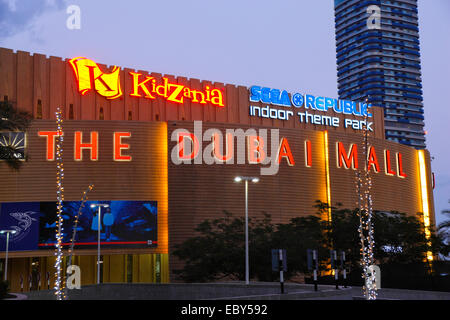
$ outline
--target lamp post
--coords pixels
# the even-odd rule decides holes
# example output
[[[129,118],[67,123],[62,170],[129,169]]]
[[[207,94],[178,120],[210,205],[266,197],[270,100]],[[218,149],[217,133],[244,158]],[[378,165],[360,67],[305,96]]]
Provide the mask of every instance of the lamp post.
[[[249,251],[248,230],[248,182],[250,181],[254,183],[260,182],[258,177],[244,177],[238,176],[236,177],[235,177],[234,181],[238,183],[242,181],[246,182],[245,183],[245,277],[246,283],[248,286],[249,282]]]
[[[10,234],[14,234],[18,231],[14,230],[2,230],[1,229],[0,234],[2,234],[6,233],[6,249],[5,264],[4,281],[8,280],[7,279],[7,275],[8,259],[9,240],[9,238]]]
[[[101,226],[101,209],[102,207],[106,208],[110,206],[107,204],[91,204],[91,206],[89,207],[93,208],[98,207],[98,223],[97,227],[98,231],[98,245],[97,264],[97,284],[100,284],[100,250]]]

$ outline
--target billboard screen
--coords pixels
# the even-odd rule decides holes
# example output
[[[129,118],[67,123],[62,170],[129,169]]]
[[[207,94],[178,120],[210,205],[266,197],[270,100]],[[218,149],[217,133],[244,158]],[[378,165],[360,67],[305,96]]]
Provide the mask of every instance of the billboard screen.
[[[82,201],[64,201],[62,217],[63,221],[63,247],[68,248],[75,234],[75,248],[97,248],[99,228],[101,248],[148,248],[157,246],[157,201],[88,201],[81,207]],[[0,228],[5,229],[13,229],[19,231],[14,235],[10,235],[9,251],[24,250],[49,249],[54,248],[56,241],[56,221],[57,215],[56,202],[34,202],[32,203],[2,203],[0,209]],[[98,214],[99,208],[96,204],[107,205],[100,208],[100,224]],[[4,240],[0,250],[5,250]],[[76,217],[79,212],[78,222]]]
[[[31,202],[33,203],[4,203],[0,204],[0,230],[14,230],[16,234],[10,234],[9,243],[9,250],[14,251],[19,251],[36,250],[39,236],[39,218],[40,214],[39,207],[40,209],[39,203]],[[0,234],[0,251],[6,251],[6,234]]]

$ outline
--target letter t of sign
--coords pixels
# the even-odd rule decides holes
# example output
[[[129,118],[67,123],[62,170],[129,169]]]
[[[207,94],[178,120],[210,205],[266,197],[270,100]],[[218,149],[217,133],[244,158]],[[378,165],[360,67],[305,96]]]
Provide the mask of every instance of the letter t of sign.
[[[38,131],[38,136],[47,138],[47,150],[46,155],[47,161],[54,161],[55,159],[55,140],[56,136],[60,136],[58,131]]]

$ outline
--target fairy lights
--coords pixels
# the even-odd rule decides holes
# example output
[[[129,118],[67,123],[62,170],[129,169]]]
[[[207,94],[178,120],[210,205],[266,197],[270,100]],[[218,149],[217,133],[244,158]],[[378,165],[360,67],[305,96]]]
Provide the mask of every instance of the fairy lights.
[[[363,170],[358,170],[356,173],[356,182],[358,201],[357,205],[360,223],[358,230],[361,243],[361,264],[363,272],[362,274],[365,284],[363,288],[363,293],[367,300],[376,300],[377,296],[376,278],[374,273],[370,268],[374,263],[373,249],[374,247],[374,233],[372,221],[373,213],[373,204],[371,192],[372,186],[372,181],[369,168],[369,156],[368,156],[370,149],[368,145],[368,131],[365,126],[364,131],[363,153],[365,164]]]
[[[76,216],[75,217],[74,225],[72,234],[71,245],[69,249],[68,267],[72,264],[72,259],[74,247],[76,236],[77,229],[79,221],[79,219],[82,213],[82,209],[84,208],[85,203],[88,199],[88,193],[93,190],[94,186],[92,183],[83,193],[81,200],[81,203]]]
[[[56,162],[57,170],[56,175],[57,197],[57,210],[56,233],[56,249],[55,256],[56,254],[55,271],[55,286],[54,286],[56,298],[57,300],[61,300],[64,298],[63,289],[64,284],[63,283],[61,273],[61,264],[63,257],[62,247],[63,233],[63,222],[62,213],[64,197],[64,189],[63,185],[64,173],[63,161],[62,157],[63,153],[63,143],[64,139],[63,135],[62,126],[63,121],[60,108],[58,106],[56,113],[57,130],[56,147]]]
[[[71,244],[69,249],[68,252],[68,258],[67,267],[72,266],[73,253],[74,249],[75,242],[77,229],[78,228],[79,218],[81,216],[85,203],[88,199],[88,193],[93,190],[94,186],[92,183],[83,193],[81,200],[80,206],[76,215],[75,218],[72,234]],[[67,298],[67,288],[65,291],[65,298]]]

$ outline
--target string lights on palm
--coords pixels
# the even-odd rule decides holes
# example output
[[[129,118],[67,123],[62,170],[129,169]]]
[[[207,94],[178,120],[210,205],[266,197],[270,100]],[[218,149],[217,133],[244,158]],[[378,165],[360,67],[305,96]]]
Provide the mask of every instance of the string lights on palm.
[[[368,159],[369,147],[368,138],[369,132],[366,124],[363,129],[364,135],[363,147],[364,169],[357,171],[356,176],[356,184],[358,203],[357,201],[358,212],[360,223],[358,231],[360,237],[361,245],[360,253],[361,257],[362,276],[364,280],[363,295],[369,300],[375,300],[377,297],[377,293],[376,280],[374,272],[370,267],[374,264],[374,253],[373,251],[374,245],[373,212],[373,202],[371,193],[372,185],[372,181],[368,164]],[[367,116],[365,116],[365,124],[368,121]]]
[[[57,170],[56,175],[57,197],[57,209],[56,232],[56,243],[55,254],[56,258],[55,265],[55,284],[54,288],[57,301],[58,300],[63,300],[65,296],[63,292],[64,283],[62,279],[62,264],[63,254],[62,250],[63,230],[63,220],[62,216],[64,196],[64,191],[63,182],[64,176],[63,157],[63,142],[64,140],[62,128],[62,114],[60,109],[58,106],[56,113],[57,132],[56,141],[56,162]]]
[[[75,217],[73,229],[72,234],[71,244],[68,251],[68,259],[67,266],[71,266],[72,264],[73,255],[76,236],[76,234],[80,217],[82,215],[82,211],[88,198],[88,193],[93,190],[94,186],[92,183],[83,193],[81,200],[81,202],[79,208]],[[67,288],[65,291],[65,297],[63,298],[67,299],[68,297],[67,292]]]
[[[68,254],[69,254],[68,263],[69,267],[72,263],[72,259],[77,230],[80,216],[82,215],[82,211],[85,205],[85,203],[88,199],[88,193],[93,190],[94,186],[92,183],[83,193],[81,200],[81,203],[76,216],[75,217],[75,218],[72,235],[71,243]]]

